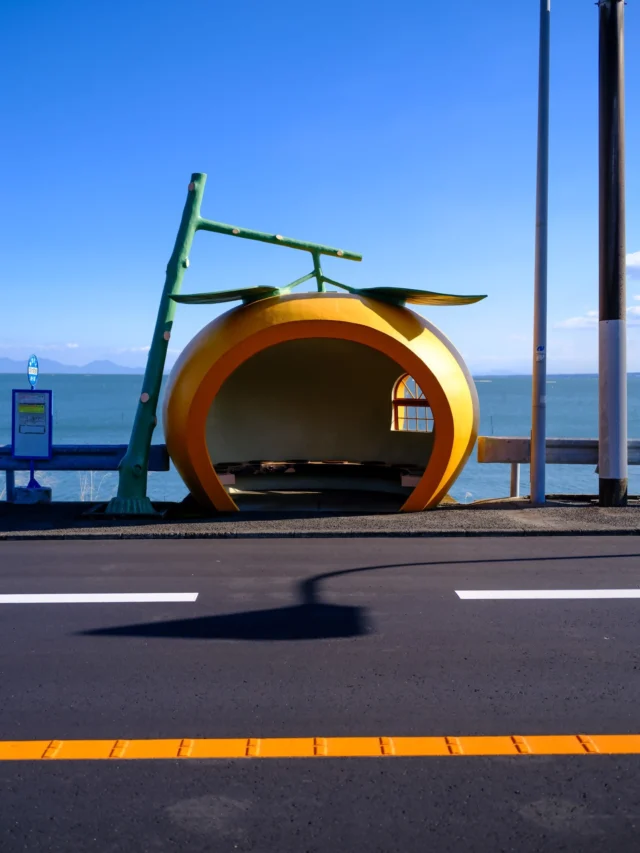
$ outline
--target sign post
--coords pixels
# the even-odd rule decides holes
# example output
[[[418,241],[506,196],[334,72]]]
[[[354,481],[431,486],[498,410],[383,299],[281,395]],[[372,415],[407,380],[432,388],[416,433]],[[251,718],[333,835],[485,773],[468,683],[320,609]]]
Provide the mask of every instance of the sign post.
[[[37,384],[39,373],[39,365],[38,361],[37,356],[31,355],[28,361],[27,372],[29,382],[32,390],[35,390]]]
[[[12,454],[15,459],[30,460],[30,478],[26,489],[15,489],[17,499],[24,497],[26,501],[31,502],[42,500],[50,500],[51,490],[47,488],[42,488],[35,478],[35,460],[51,459],[52,453],[52,390],[36,391],[39,369],[37,357],[33,354],[28,361],[27,374],[30,390],[12,389]]]

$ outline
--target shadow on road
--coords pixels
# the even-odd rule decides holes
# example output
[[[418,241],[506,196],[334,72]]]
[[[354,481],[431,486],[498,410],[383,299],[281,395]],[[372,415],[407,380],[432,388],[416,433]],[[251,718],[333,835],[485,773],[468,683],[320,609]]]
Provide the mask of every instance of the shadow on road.
[[[298,591],[302,601],[299,605],[262,610],[255,610],[185,619],[160,621],[99,629],[81,632],[85,636],[120,636],[189,639],[218,639],[260,641],[310,640],[357,637],[371,632],[366,608],[324,603],[318,600],[318,582],[331,575],[320,575],[306,580],[299,585]]]
[[[368,633],[364,608],[317,603],[293,606],[274,609],[242,612],[114,627],[81,632],[86,636],[120,636],[189,639],[218,639],[260,641],[311,640],[355,637]]]
[[[326,604],[320,600],[320,585],[324,580],[358,573],[388,569],[436,565],[493,564],[506,563],[564,561],[598,559],[602,555],[581,555],[583,556],[506,558],[401,563],[358,567],[319,574],[306,579],[298,584],[297,593],[301,603],[285,607],[174,620],[157,621],[83,631],[80,636],[119,636],[184,639],[216,639],[262,641],[311,640],[356,637],[372,633],[374,629],[366,607]],[[640,554],[607,555],[609,559],[636,557]]]

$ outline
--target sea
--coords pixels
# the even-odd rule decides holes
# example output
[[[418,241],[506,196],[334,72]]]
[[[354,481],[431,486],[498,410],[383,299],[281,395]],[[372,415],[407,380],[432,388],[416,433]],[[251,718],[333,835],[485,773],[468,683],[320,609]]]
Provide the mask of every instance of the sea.
[[[127,444],[138,398],[141,392],[142,375],[63,375],[42,375],[37,387],[53,389],[53,444]],[[530,432],[531,404],[531,376],[478,376],[475,380],[479,396],[481,417],[479,434],[490,436],[528,436]],[[548,437],[597,437],[598,411],[598,380],[596,375],[549,376],[547,387]],[[40,484],[52,487],[55,501],[106,501],[117,491],[117,474],[113,472],[41,472],[37,478]],[[475,450],[450,492],[452,497],[462,503],[509,495],[510,469],[508,465],[477,463]],[[599,488],[595,466],[549,465],[547,469],[547,494],[596,494]],[[149,476],[149,496],[156,501],[180,501],[188,492],[174,468],[168,472],[151,472]],[[26,388],[26,376],[0,375],[0,445],[11,443],[11,388]],[[628,438],[640,438],[640,373],[628,376]],[[630,466],[629,494],[640,494],[640,466]],[[529,492],[529,467],[521,466],[521,494]],[[160,406],[154,443],[164,442]],[[16,473],[16,485],[26,485],[28,474]],[[0,472],[0,499],[6,496],[4,478]]]

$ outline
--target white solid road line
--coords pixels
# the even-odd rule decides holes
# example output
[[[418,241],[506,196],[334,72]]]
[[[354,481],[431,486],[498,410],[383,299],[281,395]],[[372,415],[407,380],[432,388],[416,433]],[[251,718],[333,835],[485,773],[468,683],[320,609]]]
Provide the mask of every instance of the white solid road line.
[[[48,594],[0,594],[0,604],[26,604],[33,603],[37,604],[58,603],[135,603],[158,602],[194,602],[198,597],[198,593],[131,593],[108,593]]]
[[[554,599],[640,599],[640,589],[553,589],[546,590],[455,590],[458,597],[465,600],[521,600]]]

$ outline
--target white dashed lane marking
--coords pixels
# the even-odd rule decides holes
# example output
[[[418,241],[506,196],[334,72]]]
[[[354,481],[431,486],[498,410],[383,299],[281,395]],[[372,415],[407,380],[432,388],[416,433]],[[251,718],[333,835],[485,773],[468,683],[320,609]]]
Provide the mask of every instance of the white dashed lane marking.
[[[0,604],[65,604],[88,603],[139,603],[160,602],[164,603],[179,602],[196,602],[199,593],[151,592],[130,592],[128,593],[82,593],[70,594],[66,593],[58,594],[0,594]]]
[[[532,590],[455,590],[458,597],[464,600],[505,600],[580,599],[640,599],[640,588],[638,589],[568,589]]]

